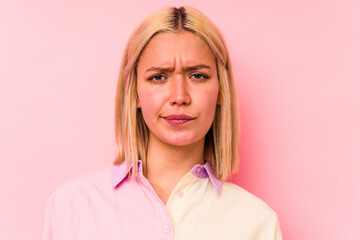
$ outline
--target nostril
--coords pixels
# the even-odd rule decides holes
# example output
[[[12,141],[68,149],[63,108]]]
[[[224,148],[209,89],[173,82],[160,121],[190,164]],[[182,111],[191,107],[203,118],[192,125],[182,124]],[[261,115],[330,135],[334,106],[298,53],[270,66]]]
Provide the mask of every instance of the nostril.
[[[187,105],[191,103],[191,99],[189,95],[186,95],[182,96],[172,97],[170,100],[170,104],[173,105]]]
[[[191,98],[189,94],[185,93],[181,94],[175,94],[171,96],[169,100],[170,102],[170,104],[183,105],[187,105],[191,103]]]

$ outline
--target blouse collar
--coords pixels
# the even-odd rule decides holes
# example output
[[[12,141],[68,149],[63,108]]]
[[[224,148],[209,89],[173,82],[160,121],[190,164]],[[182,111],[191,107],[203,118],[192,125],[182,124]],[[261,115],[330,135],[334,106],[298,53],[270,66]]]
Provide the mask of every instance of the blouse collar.
[[[216,178],[212,166],[210,162],[206,161],[205,164],[201,165],[202,164],[196,164],[190,171],[192,174],[199,178],[205,178],[209,177],[210,180],[217,194],[220,195],[223,183],[220,179]],[[112,185],[114,188],[120,184],[125,178],[127,176],[128,176],[132,168],[132,165],[128,166],[127,165],[126,161],[119,165],[112,165],[111,171],[111,175]],[[138,173],[143,173],[142,162],[141,160],[138,160]]]

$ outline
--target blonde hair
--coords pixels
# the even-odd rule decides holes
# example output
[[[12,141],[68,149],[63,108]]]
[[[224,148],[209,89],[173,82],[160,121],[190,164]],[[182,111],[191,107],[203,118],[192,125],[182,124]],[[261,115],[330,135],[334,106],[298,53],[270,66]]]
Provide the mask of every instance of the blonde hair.
[[[224,40],[220,32],[217,28],[203,13],[191,7],[186,7],[176,8],[165,8],[155,12],[143,21],[132,34],[126,47],[123,57],[117,87],[115,109],[115,129],[117,150],[115,164],[122,164],[126,159],[128,166],[133,166],[132,177],[135,176],[138,170],[138,158],[143,161],[144,170],[146,171],[146,159],[149,134],[149,130],[146,125],[142,116],[141,110],[136,107],[137,100],[136,79],[136,68],[141,52],[154,35],[165,32],[171,32],[175,33],[183,31],[190,31],[208,44],[216,60],[219,83],[219,95],[221,104],[217,106],[213,123],[205,138],[205,146],[204,153],[206,160],[211,162],[215,175],[220,179],[224,180],[237,169],[238,161],[238,124],[237,101],[229,56]]]

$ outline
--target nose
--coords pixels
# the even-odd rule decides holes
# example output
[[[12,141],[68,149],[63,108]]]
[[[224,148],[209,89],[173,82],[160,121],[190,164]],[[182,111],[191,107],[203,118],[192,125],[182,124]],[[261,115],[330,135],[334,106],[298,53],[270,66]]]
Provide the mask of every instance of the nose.
[[[169,101],[170,105],[176,105],[180,106],[185,105],[189,105],[191,102],[191,98],[188,91],[188,88],[186,80],[183,75],[176,75],[171,82],[170,87],[170,94]]]

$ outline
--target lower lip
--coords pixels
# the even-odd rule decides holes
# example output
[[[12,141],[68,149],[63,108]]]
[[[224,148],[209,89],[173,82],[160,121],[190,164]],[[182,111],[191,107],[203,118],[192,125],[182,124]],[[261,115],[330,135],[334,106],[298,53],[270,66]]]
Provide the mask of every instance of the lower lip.
[[[164,118],[164,120],[168,123],[173,126],[179,126],[187,123],[188,122],[192,121],[192,119],[168,119]]]

